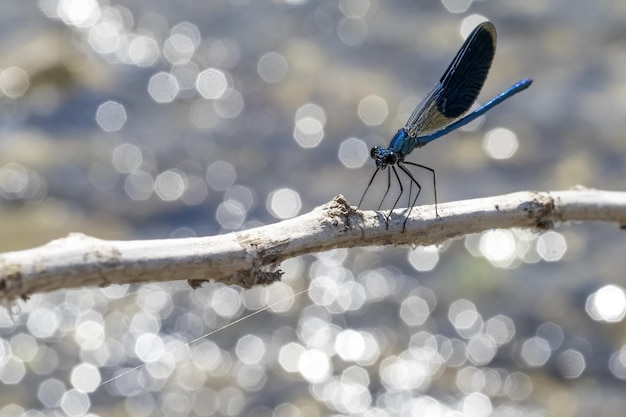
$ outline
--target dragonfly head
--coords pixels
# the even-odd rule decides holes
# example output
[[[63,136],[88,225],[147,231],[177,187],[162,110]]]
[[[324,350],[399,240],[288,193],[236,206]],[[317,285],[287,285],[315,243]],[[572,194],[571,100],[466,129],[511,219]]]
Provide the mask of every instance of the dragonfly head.
[[[370,157],[375,161],[377,168],[381,169],[385,169],[388,165],[394,165],[398,162],[399,158],[395,152],[390,149],[384,149],[378,146],[372,148],[370,153]]]

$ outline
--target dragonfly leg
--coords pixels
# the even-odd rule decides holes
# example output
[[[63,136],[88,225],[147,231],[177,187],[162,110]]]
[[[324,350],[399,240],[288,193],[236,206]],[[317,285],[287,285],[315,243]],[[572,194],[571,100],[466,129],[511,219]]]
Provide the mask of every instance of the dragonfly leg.
[[[377,209],[378,210],[380,210],[382,207],[388,193],[391,187],[391,175],[390,171],[388,171],[387,186],[387,188],[383,196]]]
[[[389,226],[389,220],[391,216],[393,211],[397,206],[400,199],[403,193],[403,186],[398,173],[395,166],[391,166],[391,169],[393,172],[399,185],[400,191],[397,198],[395,199],[394,203],[389,211],[389,215],[386,218],[386,227],[388,230]]]
[[[421,192],[422,188],[418,181],[416,180],[407,168],[400,164],[397,166],[408,176],[411,181],[410,184],[409,199],[408,204],[409,204],[408,208],[403,225],[403,229],[402,232],[404,233],[408,219],[413,208]],[[412,201],[411,199],[411,190],[414,183],[417,187],[417,192]]]
[[[371,178],[360,200],[358,204],[357,208],[361,208],[360,207],[364,199],[367,192],[372,184],[377,174],[380,170],[381,169],[377,168]]]
[[[438,212],[437,187],[436,189],[436,175],[434,169],[431,168],[423,165],[405,161],[404,164],[406,164],[422,168],[431,172],[433,177],[434,198],[435,200],[435,213],[437,218],[440,219]],[[408,174],[412,181],[414,181],[417,185],[417,182],[410,173],[406,170],[404,171]]]

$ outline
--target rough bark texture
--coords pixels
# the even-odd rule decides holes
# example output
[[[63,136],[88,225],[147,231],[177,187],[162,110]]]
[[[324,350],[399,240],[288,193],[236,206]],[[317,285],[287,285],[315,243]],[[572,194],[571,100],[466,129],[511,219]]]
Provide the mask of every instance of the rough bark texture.
[[[434,206],[421,206],[413,209],[405,226],[405,209],[394,210],[387,225],[381,212],[355,210],[343,196],[338,196],[328,203],[294,219],[253,229],[216,236],[194,238],[134,241],[107,241],[76,233],[33,249],[0,254],[0,300],[9,301],[35,293],[76,287],[186,279],[195,287],[206,281],[217,281],[249,288],[255,285],[266,285],[279,280],[282,273],[277,267],[287,258],[334,249],[380,245],[431,245],[496,228],[527,228],[543,230],[568,221],[593,221],[614,222],[626,227],[626,193],[581,189],[550,192],[521,192],[500,196],[447,203],[438,205],[440,218],[435,217]]]

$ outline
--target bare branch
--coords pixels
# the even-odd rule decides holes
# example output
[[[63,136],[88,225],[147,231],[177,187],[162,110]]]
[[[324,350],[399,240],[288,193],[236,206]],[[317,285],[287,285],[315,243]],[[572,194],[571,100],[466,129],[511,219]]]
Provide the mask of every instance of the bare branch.
[[[280,279],[282,272],[277,269],[281,261],[293,257],[332,249],[381,245],[430,245],[495,228],[517,228],[548,229],[559,223],[574,221],[600,221],[617,223],[622,227],[626,227],[626,193],[583,189],[551,192],[521,192],[500,196],[439,204],[440,218],[436,218],[433,205],[414,208],[402,234],[405,209],[394,210],[387,229],[382,212],[358,211],[340,196],[308,213],[286,221],[249,230],[209,237],[137,241],[107,241],[75,233],[34,249],[0,254],[0,300],[13,300],[33,293],[88,286],[189,279],[192,286],[207,281],[217,281],[247,287],[268,284]]]

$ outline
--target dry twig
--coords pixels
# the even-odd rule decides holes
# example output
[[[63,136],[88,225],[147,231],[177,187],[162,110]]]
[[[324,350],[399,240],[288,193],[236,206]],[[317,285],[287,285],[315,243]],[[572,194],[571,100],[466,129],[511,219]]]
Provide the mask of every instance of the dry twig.
[[[296,218],[258,228],[216,236],[178,239],[130,241],[107,241],[76,233],[33,249],[0,254],[0,300],[8,301],[40,292],[89,286],[188,279],[193,286],[206,281],[216,281],[243,286],[265,285],[280,279],[282,272],[276,268],[287,258],[334,249],[382,245],[430,245],[495,228],[519,228],[548,229],[559,223],[574,221],[595,221],[614,222],[626,227],[626,193],[584,189],[552,192],[520,192],[506,195],[439,204],[440,219],[436,218],[433,205],[414,208],[402,234],[405,209],[394,210],[387,228],[381,212],[358,211],[339,195],[330,202]]]

